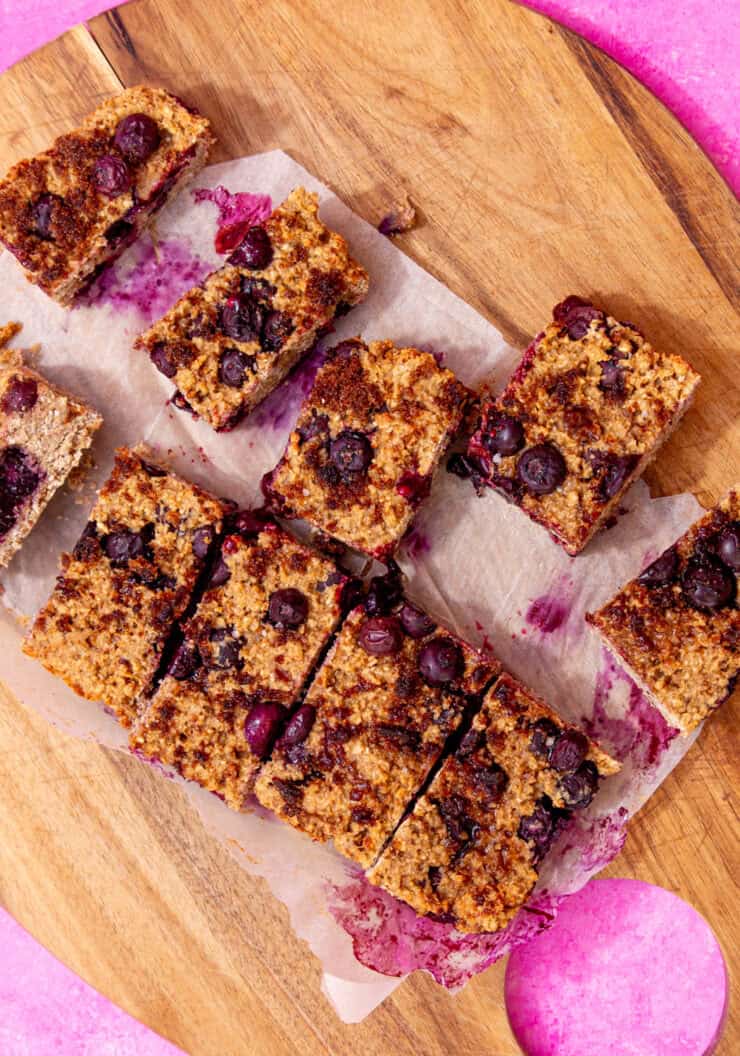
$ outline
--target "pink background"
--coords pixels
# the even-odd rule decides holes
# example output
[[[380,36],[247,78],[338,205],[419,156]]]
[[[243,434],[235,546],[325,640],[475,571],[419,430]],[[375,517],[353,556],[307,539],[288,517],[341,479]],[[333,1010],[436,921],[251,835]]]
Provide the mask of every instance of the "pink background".
[[[627,67],[674,111],[715,163],[735,192],[740,188],[740,91],[740,65],[736,59],[740,38],[740,3],[736,0],[529,0],[529,5],[580,33]],[[6,1056],[72,1056],[110,1052],[120,1056],[174,1056],[180,1052],[120,1011],[66,969],[0,909],[0,1051]],[[0,69],[4,69],[66,29],[114,5],[104,0],[0,0]]]

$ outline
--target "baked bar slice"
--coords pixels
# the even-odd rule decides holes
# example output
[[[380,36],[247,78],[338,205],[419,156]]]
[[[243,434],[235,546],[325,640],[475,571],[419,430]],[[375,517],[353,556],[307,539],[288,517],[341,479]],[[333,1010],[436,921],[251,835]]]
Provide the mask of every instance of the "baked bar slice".
[[[573,811],[589,805],[602,778],[618,771],[618,765],[575,727],[565,723],[542,701],[508,674],[504,674],[489,691],[456,751],[446,758],[426,792],[419,798],[375,866],[367,874],[370,880],[404,901],[421,914],[433,914],[451,922],[462,932],[492,932],[503,928],[527,899],[537,880],[539,866],[559,829]]]
[[[478,426],[467,448],[476,480],[496,488],[548,531],[572,556],[580,552],[617,507],[626,489],[643,471],[688,408],[700,377],[678,354],[656,351],[633,325],[622,322],[573,295],[553,309],[553,322],[534,340],[499,399],[484,402]]]
[[[740,671],[740,612],[738,608],[738,576],[740,572],[740,485],[736,485],[720,502],[601,609],[585,618],[602,634],[606,644],[672,726],[688,734],[733,693]]]
[[[83,457],[102,422],[101,416],[82,402],[55,386],[25,365],[20,350],[0,350],[0,567],[5,567],[38,520],[49,501]]]
[[[268,502],[285,517],[300,517],[349,546],[382,559],[394,551],[411,522],[419,503],[426,497],[439,462],[466,413],[472,395],[450,371],[439,366],[432,354],[415,348],[397,348],[390,340],[365,343],[358,338],[343,342],[330,351],[303,406],[280,463],[262,482]]]
[[[248,230],[241,245],[229,256],[226,265],[184,295],[167,314],[137,340],[137,347],[148,352],[155,366],[177,386],[180,401],[218,430],[231,429],[278,385],[334,317],[363,300],[368,290],[368,275],[351,257],[345,238],[327,228],[318,216],[318,196],[299,187],[263,223]]]
[[[142,450],[117,449],[113,472],[100,492],[89,521],[71,554],[62,554],[60,573],[53,593],[38,615],[23,644],[23,651],[66,682],[80,696],[106,704],[126,727],[135,719],[137,698],[150,690],[172,628],[185,609],[222,523],[223,504],[199,488],[147,460]]]
[[[262,767],[255,788],[258,800],[281,818],[319,842],[332,840],[339,851],[365,867],[373,862],[396,827],[408,805],[440,755],[447,740],[501,668],[495,660],[489,660],[435,624],[421,611],[405,603],[398,613],[370,617],[361,606],[351,611],[296,716],[275,746],[271,760]]]
[[[49,149],[12,167],[0,185],[0,240],[17,257],[28,279],[66,307],[84,286],[142,232],[151,219],[204,164],[214,140],[208,120],[164,90],[139,85],[128,89],[103,103],[75,130],[56,139]]]
[[[240,514],[226,537],[206,591],[184,629],[184,635],[165,676],[131,733],[131,748],[175,767],[182,775],[221,795],[229,806],[239,811],[251,789],[254,775],[287,722],[288,734],[302,721],[300,711],[291,720],[288,716],[341,617],[341,596],[345,578],[332,561],[294,540],[272,522],[259,521],[247,512]]]

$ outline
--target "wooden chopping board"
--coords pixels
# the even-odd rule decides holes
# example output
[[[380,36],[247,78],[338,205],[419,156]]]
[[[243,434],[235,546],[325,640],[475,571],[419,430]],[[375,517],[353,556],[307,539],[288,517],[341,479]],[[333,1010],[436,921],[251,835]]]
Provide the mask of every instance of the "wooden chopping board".
[[[216,160],[281,147],[328,184],[358,213],[375,222],[400,193],[408,192],[422,212],[422,224],[397,244],[523,347],[548,316],[550,306],[570,292],[586,294],[642,326],[656,343],[683,352],[705,376],[696,404],[647,476],[655,494],[691,490],[709,504],[739,476],[737,204],[705,156],[666,110],[621,68],[557,25],[504,0],[322,3],[273,0],[137,0],[67,34],[0,77],[0,160],[2,168],[45,145],[121,86],[144,82],[162,85],[192,101],[212,119],[221,144]],[[319,991],[320,966],[290,930],[285,909],[208,837],[180,792],[135,761],[59,734],[4,692],[0,701],[0,902],[47,947],[111,999],[195,1056],[314,1054],[507,1056],[518,1051],[506,1023],[500,964],[452,998],[425,976],[413,977],[361,1025],[344,1027]],[[607,874],[642,878],[677,892],[706,915],[736,973],[740,931],[736,902],[738,828],[732,808],[737,771],[738,695],[706,727],[697,744],[632,824],[626,848]],[[740,1012],[734,1003],[718,1054],[740,1052]]]

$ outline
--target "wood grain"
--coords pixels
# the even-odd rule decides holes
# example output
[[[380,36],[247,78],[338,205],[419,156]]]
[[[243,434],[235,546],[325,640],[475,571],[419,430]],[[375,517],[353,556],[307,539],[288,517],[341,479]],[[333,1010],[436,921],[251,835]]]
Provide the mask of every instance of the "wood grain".
[[[521,345],[539,328],[550,306],[568,292],[589,293],[642,326],[656,342],[684,352],[705,377],[696,405],[650,472],[651,486],[660,493],[689,489],[709,503],[737,477],[740,426],[737,383],[737,203],[706,158],[672,117],[621,68],[567,32],[505,0],[344,3],[208,0],[138,0],[68,34],[0,77],[0,156],[4,167],[70,126],[116,87],[145,81],[166,86],[192,101],[213,119],[224,158],[281,146],[369,220],[379,218],[402,189],[419,205],[424,222],[398,244]],[[319,991],[320,970],[261,881],[247,877],[209,837],[179,791],[130,759],[64,737],[4,693],[0,712],[0,901],[50,949],[116,1002],[196,1056],[302,1053],[504,1056],[518,1052],[505,1020],[500,964],[452,998],[424,977],[412,978],[362,1024],[349,1028],[339,1023]],[[657,882],[692,902],[712,924],[736,973],[739,930],[737,914],[737,696],[706,727],[697,745],[634,821],[624,852],[607,872]],[[720,1055],[740,1052],[740,1013],[732,1004]]]

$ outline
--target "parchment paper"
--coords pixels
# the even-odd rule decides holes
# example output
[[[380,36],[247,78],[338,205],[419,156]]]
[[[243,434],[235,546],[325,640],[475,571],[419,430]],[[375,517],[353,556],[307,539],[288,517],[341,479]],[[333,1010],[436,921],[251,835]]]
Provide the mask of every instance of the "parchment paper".
[[[236,816],[215,797],[177,779],[204,822],[249,872],[265,877],[276,896],[288,906],[294,928],[322,961],[325,992],[344,1021],[359,1021],[384,999],[407,972],[422,967],[453,988],[552,921],[560,896],[579,887],[620,850],[626,818],[644,802],[688,748],[691,740],[674,736],[621,671],[605,657],[595,635],[582,620],[583,612],[598,605],[686,528],[700,508],[690,495],[652,501],[644,483],[633,486],[625,502],[627,512],[577,559],[569,558],[520,512],[492,493],[476,499],[470,484],[442,472],[401,554],[411,594],[464,636],[495,651],[505,664],[570,718],[580,721],[625,763],[621,774],[607,782],[589,810],[559,839],[531,904],[503,934],[461,937],[448,926],[424,920],[374,888],[329,847],[315,845],[261,810]],[[145,440],[179,471],[218,493],[246,504],[259,502],[259,480],[278,459],[318,361],[315,354],[234,433],[217,435],[209,427],[170,406],[171,386],[132,345],[133,338],[221,259],[213,247],[219,210],[186,190],[159,218],[153,244],[147,236],[130,249],[89,295],[85,306],[66,312],[25,282],[9,253],[0,257],[4,317],[24,323],[17,344],[42,346],[35,364],[52,379],[87,399],[106,416],[95,447],[95,465],[81,489],[66,488],[55,499],[3,577],[5,609],[0,620],[1,677],[20,699],[66,731],[124,749],[125,734],[101,707],[82,700],[20,653],[18,616],[30,618],[52,589],[59,552],[72,546],[86,520],[97,487],[109,472],[115,445]],[[320,193],[322,218],[348,238],[355,256],[370,270],[371,292],[366,303],[336,323],[336,340],[361,332],[365,338],[386,338],[431,349],[469,385],[501,388],[519,356],[493,327],[358,217],[288,156],[278,151],[207,168],[194,186],[270,195],[276,205],[299,183]]]

